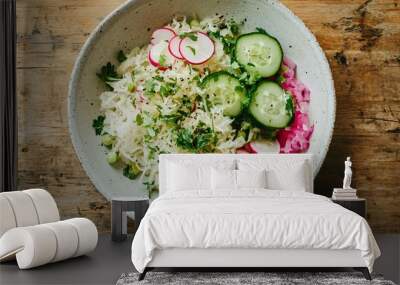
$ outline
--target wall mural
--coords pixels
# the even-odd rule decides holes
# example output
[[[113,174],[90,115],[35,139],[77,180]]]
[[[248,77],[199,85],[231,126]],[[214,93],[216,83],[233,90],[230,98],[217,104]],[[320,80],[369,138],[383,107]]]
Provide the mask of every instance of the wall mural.
[[[334,92],[329,66],[323,53],[315,39],[297,17],[280,17],[282,29],[277,31],[276,23],[250,20],[246,14],[239,14],[241,1],[229,5],[233,11],[226,11],[223,3],[211,1],[210,5],[216,6],[213,13],[201,13],[205,17],[166,15],[160,25],[149,20],[139,26],[147,25],[147,34],[129,30],[139,25],[126,15],[130,13],[151,13],[151,7],[146,5],[137,7],[131,3],[122,8],[127,14],[120,15],[117,11],[93,32],[77,60],[70,86],[70,125],[73,142],[82,163],[95,185],[108,199],[117,193],[143,193],[151,196],[156,195],[158,188],[158,155],[164,153],[298,153],[311,152],[316,155],[316,174],[326,154],[332,133],[334,118]],[[272,15],[289,13],[285,6],[260,7]],[[87,125],[95,130],[88,134]],[[182,9],[191,10],[183,4]],[[200,10],[210,8],[199,6]],[[215,13],[219,9],[225,13]],[[133,192],[126,189],[134,187]],[[325,125],[318,125],[317,120]]]
[[[120,63],[116,66],[109,62],[96,74],[109,90],[101,93],[99,97],[101,102],[100,115],[92,121],[96,135],[100,135],[102,144],[107,150],[106,159],[110,165],[121,169],[123,175],[130,179],[141,179],[150,192],[157,191],[158,157],[159,153],[179,153],[183,152],[202,153],[299,153],[307,151],[314,127],[308,121],[309,89],[296,78],[296,64],[284,55],[279,42],[262,28],[257,28],[254,32],[242,34],[241,30],[246,21],[237,22],[222,15],[201,19],[174,18],[169,24],[154,31],[150,43],[140,48],[136,47],[126,54],[122,50],[115,56]]]

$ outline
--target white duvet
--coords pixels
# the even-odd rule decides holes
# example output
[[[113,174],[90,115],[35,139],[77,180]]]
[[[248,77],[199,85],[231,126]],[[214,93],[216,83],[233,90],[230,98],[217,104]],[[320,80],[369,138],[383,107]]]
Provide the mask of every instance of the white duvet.
[[[141,273],[152,258],[155,249],[175,248],[261,248],[342,249],[359,249],[367,266],[371,272],[374,261],[381,254],[367,222],[360,216],[332,202],[326,197],[304,192],[267,190],[263,189],[250,189],[231,192],[208,193],[196,191],[173,192],[162,195],[153,202],[139,227],[132,244],[132,261],[137,270]]]

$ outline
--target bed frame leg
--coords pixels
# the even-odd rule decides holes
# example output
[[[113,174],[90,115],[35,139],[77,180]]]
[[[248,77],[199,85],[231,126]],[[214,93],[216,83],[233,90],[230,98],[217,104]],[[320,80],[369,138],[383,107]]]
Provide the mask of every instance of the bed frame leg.
[[[360,271],[362,272],[366,280],[372,280],[371,276],[367,267],[357,267],[353,269],[356,269],[354,270]]]
[[[146,267],[143,272],[139,274],[138,281],[142,281],[145,277],[147,272],[148,272],[148,268]]]

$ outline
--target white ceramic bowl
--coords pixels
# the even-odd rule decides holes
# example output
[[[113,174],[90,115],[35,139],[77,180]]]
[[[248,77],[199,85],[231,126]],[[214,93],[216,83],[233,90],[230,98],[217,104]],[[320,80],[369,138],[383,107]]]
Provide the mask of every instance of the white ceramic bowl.
[[[105,87],[96,77],[96,73],[102,65],[115,59],[115,55],[121,48],[126,50],[141,45],[148,44],[152,31],[170,21],[174,15],[196,15],[201,18],[218,13],[241,20],[247,17],[246,30],[252,31],[257,27],[262,27],[279,40],[286,55],[298,65],[298,76],[311,90],[310,116],[315,128],[310,147],[308,152],[315,154],[314,167],[314,176],[317,174],[326,155],[331,139],[335,117],[335,97],[333,81],[328,62],[323,52],[312,33],[308,30],[301,20],[278,1],[258,0],[206,0],[198,1],[176,0],[134,0],[126,3],[114,11],[101,22],[92,33],[83,47],[75,63],[69,87],[69,124],[71,137],[77,154],[85,170],[98,190],[108,199],[118,196],[130,196],[145,197],[146,193],[143,186],[137,181],[132,181],[124,177],[120,171],[110,167],[106,161],[104,148],[100,144],[100,137],[96,137],[91,125],[93,120],[99,113],[99,95]]]

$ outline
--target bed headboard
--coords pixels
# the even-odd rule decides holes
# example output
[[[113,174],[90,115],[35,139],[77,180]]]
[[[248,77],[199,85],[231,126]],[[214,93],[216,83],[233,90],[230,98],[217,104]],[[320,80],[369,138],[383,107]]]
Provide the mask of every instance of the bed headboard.
[[[220,161],[231,161],[236,164],[236,159],[253,160],[268,160],[270,163],[274,161],[289,161],[294,163],[304,161],[309,161],[310,168],[313,175],[312,177],[315,178],[316,174],[315,167],[313,167],[314,162],[312,159],[312,154],[161,154],[159,157],[159,193],[162,194],[166,192],[165,186],[167,182],[167,169],[168,171],[167,162],[176,162],[178,163],[187,162],[191,165],[196,165],[200,166],[217,164]]]

